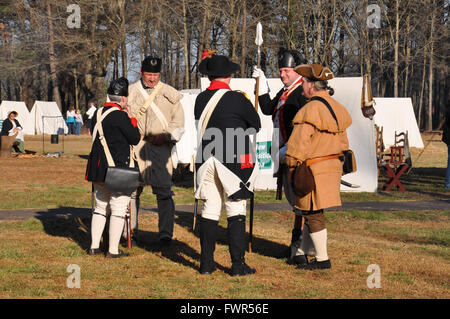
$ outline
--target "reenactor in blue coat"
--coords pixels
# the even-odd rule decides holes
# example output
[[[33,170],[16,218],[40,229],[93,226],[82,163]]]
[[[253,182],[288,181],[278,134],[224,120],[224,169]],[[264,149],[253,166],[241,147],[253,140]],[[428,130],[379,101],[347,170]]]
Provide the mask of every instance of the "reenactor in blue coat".
[[[227,231],[229,242],[229,249],[232,263],[231,276],[239,276],[252,274],[257,271],[245,263],[245,253],[247,242],[245,229],[246,211],[246,199],[250,198],[253,194],[254,183],[258,169],[254,150],[249,137],[261,129],[260,119],[252,104],[243,93],[232,91],[229,86],[231,75],[239,70],[239,65],[232,62],[225,56],[213,55],[203,59],[199,66],[199,70],[203,75],[207,75],[211,82],[208,88],[197,96],[194,112],[197,123],[198,144],[196,162],[196,187],[195,198],[205,201],[201,214],[200,225],[201,258],[200,273],[209,274],[215,271],[214,253],[219,220],[224,196],[228,225]]]
[[[128,94],[128,81],[124,78],[111,81],[107,93],[111,102],[105,103],[103,107],[96,110],[92,119],[91,132],[94,139],[88,161],[86,172],[86,180],[93,182],[95,201],[95,208],[93,212],[91,226],[91,246],[87,253],[91,255],[101,254],[100,241],[106,222],[108,212],[111,212],[109,227],[109,247],[106,257],[113,258],[128,256],[128,254],[118,249],[121,236],[124,228],[126,215],[131,194],[116,193],[109,190],[104,183],[108,165],[106,154],[99,137],[97,123],[97,118],[111,110],[101,122],[105,139],[112,158],[116,167],[129,167],[130,161],[134,161],[130,151],[130,145],[137,145],[141,137],[137,125],[137,120],[133,118],[127,106]]]

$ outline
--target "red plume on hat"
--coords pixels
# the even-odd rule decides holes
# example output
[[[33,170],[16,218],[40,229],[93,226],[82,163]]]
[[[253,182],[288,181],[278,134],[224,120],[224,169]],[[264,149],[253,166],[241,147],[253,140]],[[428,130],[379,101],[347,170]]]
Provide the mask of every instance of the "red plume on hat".
[[[217,50],[213,50],[205,49],[204,50],[202,54],[202,58],[201,59],[203,60],[207,58],[210,58],[211,56],[216,54]]]

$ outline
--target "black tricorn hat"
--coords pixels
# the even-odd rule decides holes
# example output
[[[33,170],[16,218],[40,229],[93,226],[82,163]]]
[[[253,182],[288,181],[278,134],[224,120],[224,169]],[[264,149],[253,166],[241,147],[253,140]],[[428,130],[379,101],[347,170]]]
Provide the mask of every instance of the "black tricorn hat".
[[[240,67],[239,65],[230,61],[228,57],[220,55],[213,55],[209,57],[202,60],[199,66],[199,72],[204,75],[213,76],[226,76],[230,75],[239,71]]]
[[[128,89],[129,83],[127,79],[123,77],[111,81],[108,89],[107,92],[108,95],[123,96],[127,97],[128,95]]]
[[[294,50],[288,50],[284,48],[280,48],[279,52],[278,53],[278,68],[293,68],[298,65],[301,64],[301,57],[299,52]]]
[[[162,61],[160,58],[149,55],[143,61],[141,66],[141,70],[142,72],[159,73],[161,72]]]

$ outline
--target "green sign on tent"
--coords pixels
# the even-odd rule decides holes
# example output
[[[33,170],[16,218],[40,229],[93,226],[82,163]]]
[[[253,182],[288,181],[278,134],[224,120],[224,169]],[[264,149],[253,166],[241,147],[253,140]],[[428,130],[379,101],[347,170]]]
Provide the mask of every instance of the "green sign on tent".
[[[271,169],[272,167],[272,159],[270,154],[271,142],[272,141],[265,141],[263,142],[257,142],[256,145],[256,156],[258,161],[259,167],[259,169]]]

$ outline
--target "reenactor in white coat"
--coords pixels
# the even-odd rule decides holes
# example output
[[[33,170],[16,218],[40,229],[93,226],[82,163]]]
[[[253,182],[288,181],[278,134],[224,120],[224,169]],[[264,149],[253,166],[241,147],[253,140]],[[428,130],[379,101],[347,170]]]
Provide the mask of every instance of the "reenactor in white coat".
[[[161,59],[151,56],[144,58],[141,68],[141,78],[130,86],[128,104],[133,115],[137,118],[139,130],[141,134],[141,142],[134,149],[143,179],[142,183],[131,197],[131,225],[135,236],[132,240],[136,240],[138,225],[139,199],[145,185],[150,185],[154,194],[156,195],[159,219],[158,224],[160,245],[165,246],[170,245],[173,234],[175,206],[172,197],[172,173],[177,164],[175,145],[181,138],[184,131],[184,114],[181,102],[182,95],[174,88],[161,82]]]

